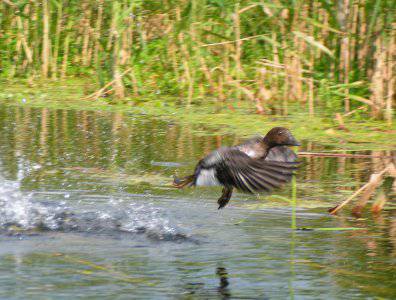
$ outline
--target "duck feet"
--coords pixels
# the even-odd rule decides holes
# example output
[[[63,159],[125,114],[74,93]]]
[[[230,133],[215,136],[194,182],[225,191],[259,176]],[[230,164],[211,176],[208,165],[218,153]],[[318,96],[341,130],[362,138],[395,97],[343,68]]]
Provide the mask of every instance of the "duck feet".
[[[224,187],[222,191],[222,193],[221,197],[217,201],[219,205],[218,209],[221,209],[226,206],[230,199],[232,195],[233,189],[232,187]]]

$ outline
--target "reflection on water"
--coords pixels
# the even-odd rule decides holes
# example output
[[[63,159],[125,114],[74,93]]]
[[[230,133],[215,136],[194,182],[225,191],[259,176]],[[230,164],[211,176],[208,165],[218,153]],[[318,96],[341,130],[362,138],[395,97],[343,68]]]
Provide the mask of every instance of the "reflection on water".
[[[202,128],[193,128],[136,115],[116,113],[20,108],[0,106],[0,261],[0,297],[9,299],[42,298],[110,298],[114,297],[204,299],[316,299],[320,298],[355,299],[379,297],[392,298],[396,293],[394,283],[396,255],[396,215],[393,202],[388,201],[385,212],[375,216],[365,212],[360,219],[351,218],[348,212],[332,218],[325,210],[344,199],[367,180],[371,172],[381,170],[387,159],[305,158],[298,176],[298,226],[314,228],[325,227],[354,227],[360,229],[349,231],[292,231],[290,205],[279,197],[236,194],[228,208],[220,212],[216,208],[217,188],[178,191],[169,186],[174,172],[188,173],[197,159],[217,147],[241,142],[240,138],[233,136],[202,135]],[[375,197],[395,198],[392,178],[387,178]],[[313,151],[332,150],[307,142],[303,150]],[[290,197],[289,187],[277,192],[277,196]]]
[[[222,296],[222,299],[228,299],[232,296],[228,287],[229,286],[228,275],[226,268],[222,267],[217,267],[216,272],[217,277],[218,275],[219,281],[218,293]]]

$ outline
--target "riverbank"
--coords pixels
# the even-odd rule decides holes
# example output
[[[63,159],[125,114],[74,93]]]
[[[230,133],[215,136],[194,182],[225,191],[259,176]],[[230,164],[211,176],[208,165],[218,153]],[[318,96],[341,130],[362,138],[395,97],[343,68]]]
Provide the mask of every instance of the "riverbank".
[[[220,103],[206,101],[204,106],[199,105],[199,101],[194,102],[189,109],[179,104],[179,99],[160,95],[155,95],[147,97],[130,98],[114,103],[105,98],[94,100],[83,99],[96,88],[87,80],[71,79],[63,82],[53,82],[49,81],[37,83],[29,87],[24,81],[1,82],[4,87],[0,94],[0,103],[16,106],[25,106],[54,109],[63,108],[77,110],[87,110],[121,112],[136,114],[144,114],[191,125],[195,133],[204,135],[211,134],[228,134],[232,133],[242,136],[249,136],[253,134],[264,132],[273,126],[284,126],[290,128],[299,140],[312,142],[341,151],[356,150],[390,150],[396,148],[396,126],[388,126],[385,122],[371,120],[362,116],[358,118],[353,116],[344,118],[345,129],[341,129],[331,114],[323,112],[314,117],[309,117],[301,108],[293,107],[288,116],[283,116],[274,114],[266,115],[259,115],[255,113],[253,104],[245,102],[240,103],[234,102]]]

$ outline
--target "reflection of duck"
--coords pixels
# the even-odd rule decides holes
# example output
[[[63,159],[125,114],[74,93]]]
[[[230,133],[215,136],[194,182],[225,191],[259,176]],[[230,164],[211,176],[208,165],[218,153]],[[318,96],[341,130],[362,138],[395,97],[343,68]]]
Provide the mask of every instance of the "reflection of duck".
[[[219,284],[218,291],[220,295],[221,295],[223,299],[229,299],[231,296],[231,294],[228,288],[229,283],[228,278],[228,274],[226,268],[222,267],[217,267],[216,272],[216,274],[219,278],[220,279]]]
[[[199,161],[195,169],[194,174],[181,179],[175,177],[174,186],[178,188],[182,188],[186,186],[207,186],[220,185],[224,187],[221,197],[218,199],[219,209],[224,207],[229,202],[234,188],[250,193],[265,191],[269,192],[275,188],[279,187],[284,183],[290,181],[293,171],[296,170],[296,157],[295,153],[285,146],[296,146],[300,145],[287,128],[279,127],[275,127],[268,132],[265,137],[255,137],[240,145],[229,147],[223,147],[214,151]]]

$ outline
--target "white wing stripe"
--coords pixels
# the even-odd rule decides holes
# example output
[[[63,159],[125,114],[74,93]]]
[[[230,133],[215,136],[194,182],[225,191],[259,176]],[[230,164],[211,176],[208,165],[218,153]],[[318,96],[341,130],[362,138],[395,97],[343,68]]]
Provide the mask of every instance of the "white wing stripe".
[[[220,183],[217,178],[215,173],[215,169],[201,169],[199,173],[196,181],[196,185],[199,186],[215,186],[220,185]]]

